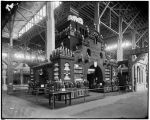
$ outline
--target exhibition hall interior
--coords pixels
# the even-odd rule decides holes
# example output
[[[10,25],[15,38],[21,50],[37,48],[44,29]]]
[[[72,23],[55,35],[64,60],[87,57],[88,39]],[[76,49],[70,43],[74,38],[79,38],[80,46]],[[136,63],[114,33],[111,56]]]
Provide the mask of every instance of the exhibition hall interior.
[[[148,118],[148,98],[149,76],[149,38],[148,1],[30,1],[1,1],[1,94],[2,118],[76,118]],[[135,111],[131,109],[135,107]],[[110,111],[114,111],[110,115]]]

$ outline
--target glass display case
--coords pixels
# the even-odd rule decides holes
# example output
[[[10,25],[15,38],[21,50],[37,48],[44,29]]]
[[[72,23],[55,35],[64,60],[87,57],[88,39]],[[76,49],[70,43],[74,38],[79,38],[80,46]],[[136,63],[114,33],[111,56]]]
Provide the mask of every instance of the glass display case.
[[[105,69],[105,81],[104,92],[108,92],[112,91],[111,82],[111,67],[109,66],[108,65]]]
[[[54,66],[54,80],[57,81],[59,80],[59,67],[58,63],[55,63]]]
[[[34,72],[32,68],[30,70],[30,79],[33,83],[34,79]]]
[[[83,81],[83,69],[82,65],[76,64],[74,64],[74,81]]]
[[[112,66],[112,90],[114,91],[118,91],[119,87],[118,89],[118,82],[117,71],[117,67]]]
[[[70,76],[70,67],[69,63],[65,63],[64,68],[64,80],[70,80],[71,79]]]
[[[110,79],[110,67],[106,67],[105,70],[105,81],[109,81]]]

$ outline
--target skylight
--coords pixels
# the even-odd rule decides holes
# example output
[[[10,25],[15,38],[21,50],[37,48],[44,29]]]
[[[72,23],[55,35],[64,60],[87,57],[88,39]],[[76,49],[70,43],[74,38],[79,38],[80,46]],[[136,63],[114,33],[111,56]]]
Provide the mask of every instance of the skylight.
[[[33,16],[31,20],[19,31],[19,37],[26,32],[32,27],[36,24],[40,22],[46,15],[46,5],[44,5],[37,13],[37,14]],[[54,3],[53,1],[54,7],[54,9],[58,7],[62,2],[56,1]]]
[[[34,15],[32,19],[19,31],[19,37],[26,32],[32,27],[36,24],[40,22],[46,15],[46,5],[45,5],[36,13],[38,14]]]

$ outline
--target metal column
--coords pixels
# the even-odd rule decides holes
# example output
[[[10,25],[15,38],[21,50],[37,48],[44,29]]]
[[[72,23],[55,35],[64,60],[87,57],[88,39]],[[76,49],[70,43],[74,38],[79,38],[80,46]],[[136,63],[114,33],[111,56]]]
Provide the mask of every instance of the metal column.
[[[95,11],[94,18],[94,22],[96,26],[96,30],[100,33],[100,27],[99,16],[100,18],[99,9],[99,2],[96,2],[95,10],[94,13]]]
[[[119,18],[119,37],[118,41],[117,54],[117,61],[122,61],[123,59],[123,53],[122,42],[123,38],[122,25],[123,20],[121,16]]]
[[[136,47],[136,35],[135,31],[133,31],[131,32],[132,36],[132,49],[135,49]]]
[[[51,2],[47,2],[47,34],[46,49],[46,57],[48,60],[49,62],[50,55],[55,48],[55,27],[54,12],[54,4],[51,0]]]
[[[9,53],[8,60],[8,67],[7,71],[8,75],[7,73],[8,80],[8,84],[9,88],[8,86],[8,91],[10,94],[13,90],[13,67],[12,58],[13,60],[12,55],[12,47],[9,48],[9,51],[8,55]]]
[[[134,69],[137,68],[133,66],[136,66],[131,63],[131,65],[129,67],[129,71],[130,71],[129,75],[131,79],[132,83],[132,88],[136,87],[136,84],[135,84],[137,80],[136,79],[136,72],[134,72]],[[136,41],[135,43],[136,39],[136,35],[135,31],[133,31],[131,32],[132,36],[132,49],[135,49],[136,47]],[[132,57],[130,62],[134,61],[136,59],[136,55],[131,55],[131,57]],[[134,89],[131,90],[134,91]]]
[[[10,92],[10,94],[13,90],[13,64],[12,59],[13,61],[13,55],[12,57],[13,53],[13,30],[14,20],[14,16],[13,16],[9,24],[9,28],[10,42],[9,50],[8,55],[8,67],[7,72],[8,74],[7,75],[9,88],[8,86],[8,92]]]

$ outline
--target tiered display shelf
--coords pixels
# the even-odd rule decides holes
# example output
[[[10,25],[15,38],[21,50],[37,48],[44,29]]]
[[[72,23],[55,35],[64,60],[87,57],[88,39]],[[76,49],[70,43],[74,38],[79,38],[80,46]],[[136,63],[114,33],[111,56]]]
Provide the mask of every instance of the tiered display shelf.
[[[105,79],[106,81],[110,80],[110,76],[111,78],[110,73],[110,68],[108,67],[106,68],[105,69]]]
[[[74,64],[74,80],[77,81],[83,81],[83,67],[82,66],[78,64]]]

